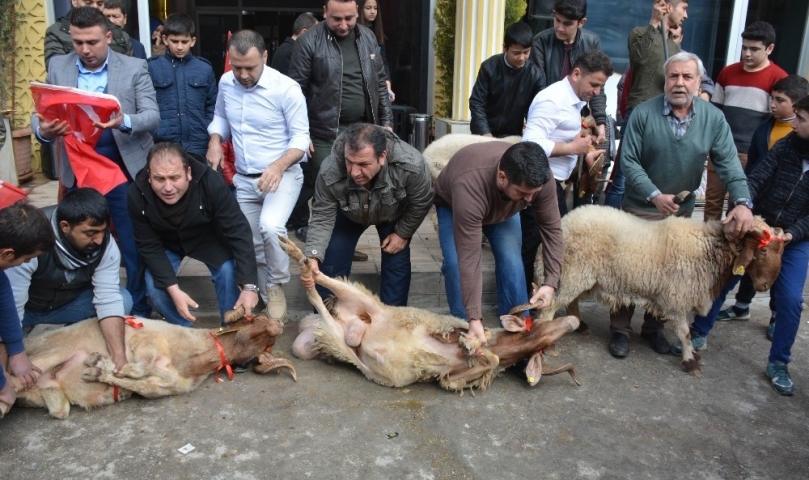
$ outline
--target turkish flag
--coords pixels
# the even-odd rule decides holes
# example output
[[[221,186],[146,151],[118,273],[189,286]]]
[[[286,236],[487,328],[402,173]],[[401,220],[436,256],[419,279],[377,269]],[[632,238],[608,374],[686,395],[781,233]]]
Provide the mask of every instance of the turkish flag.
[[[222,173],[226,184],[232,186],[233,184],[233,178],[236,172],[235,165],[235,151],[232,142],[229,140],[222,144],[223,152]],[[229,50],[226,46],[226,50],[224,66],[224,73],[231,72],[231,67]],[[229,31],[227,35],[227,40],[229,42],[233,34]]]
[[[74,88],[31,82],[31,89],[37,111],[46,121],[63,120],[68,122],[70,133],[63,137],[68,159],[75,175],[78,187],[92,187],[104,195],[117,186],[127,181],[124,174],[116,163],[95,151],[95,147],[104,130],[95,127],[94,122],[108,122],[112,115],[121,113],[121,106],[116,97],[107,94],[88,92]]]
[[[26,199],[28,195],[27,191],[21,189],[10,183],[0,180],[0,209],[5,208],[14,204],[18,201]]]

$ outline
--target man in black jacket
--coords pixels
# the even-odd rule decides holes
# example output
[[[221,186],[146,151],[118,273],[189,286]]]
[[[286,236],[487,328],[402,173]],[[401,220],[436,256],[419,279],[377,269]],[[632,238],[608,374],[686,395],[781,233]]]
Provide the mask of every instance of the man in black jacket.
[[[127,205],[133,223],[138,250],[146,265],[146,288],[153,307],[171,323],[187,326],[196,320],[188,308],[198,308],[198,304],[178,286],[177,272],[183,258],[187,256],[205,263],[211,273],[221,314],[243,305],[246,316],[251,314],[258,301],[257,268],[250,226],[220,175],[201,162],[192,161],[178,144],[165,142],[152,147],[145,167],[129,187]]]
[[[582,28],[586,22],[587,0],[556,0],[553,7],[554,21],[554,27],[538,33],[534,38],[531,53],[531,60],[543,70],[548,85],[552,84],[565,78],[572,70],[572,66],[581,54],[589,50],[601,50],[601,41],[598,35]],[[590,112],[593,116],[598,126],[598,136],[595,142],[599,145],[606,140],[606,125],[607,121],[606,106],[606,96],[603,91],[589,102]]]
[[[297,39],[306,33],[308,29],[319,23],[317,19],[308,11],[299,15],[293,24],[293,28],[291,37],[287,37],[282,44],[278,46],[273,54],[270,67],[286,75],[288,74],[289,66],[294,46]]]
[[[544,73],[536,64],[527,61],[531,52],[532,33],[530,28],[526,23],[518,22],[507,27],[504,42],[504,53],[494,55],[482,63],[469,100],[471,115],[470,129],[473,134],[502,138],[511,135],[522,135],[524,121],[531,103],[536,94],[546,86]]]

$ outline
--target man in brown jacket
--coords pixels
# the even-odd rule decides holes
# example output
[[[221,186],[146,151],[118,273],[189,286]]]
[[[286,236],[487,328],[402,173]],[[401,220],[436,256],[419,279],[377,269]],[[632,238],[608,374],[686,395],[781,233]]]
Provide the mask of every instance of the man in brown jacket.
[[[544,279],[539,289],[534,292],[531,301],[549,304],[557,287],[560,276],[563,251],[563,240],[554,179],[551,174],[547,157],[542,148],[534,142],[524,142],[514,145],[504,142],[487,142],[462,148],[452,157],[435,182],[437,212],[441,247],[444,259],[442,269],[450,312],[456,317],[468,319],[470,326],[469,331],[485,342],[482,323],[481,231],[487,237],[495,256],[499,310],[500,315],[506,314],[511,308],[528,301],[521,256],[521,230],[518,212],[529,206],[535,211],[543,244]]]

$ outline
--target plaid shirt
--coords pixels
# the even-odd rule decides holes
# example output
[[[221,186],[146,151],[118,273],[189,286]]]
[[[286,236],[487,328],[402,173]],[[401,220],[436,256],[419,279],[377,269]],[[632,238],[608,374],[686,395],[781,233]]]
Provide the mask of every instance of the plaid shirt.
[[[678,118],[673,109],[669,101],[664,97],[663,114],[665,117],[676,138],[679,140],[684,136],[689,126],[695,115],[695,111],[692,107],[683,119]]]

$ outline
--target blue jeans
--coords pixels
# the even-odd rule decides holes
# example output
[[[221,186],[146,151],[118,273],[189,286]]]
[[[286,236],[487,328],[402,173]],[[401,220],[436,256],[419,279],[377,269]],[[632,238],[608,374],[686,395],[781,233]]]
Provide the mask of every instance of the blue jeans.
[[[127,193],[130,182],[119,185],[105,195],[110,210],[111,220],[116,232],[117,242],[126,272],[126,288],[130,293],[133,301],[132,314],[148,318],[151,313],[151,308],[147,302],[146,291],[140,267],[140,259],[134,239],[134,229],[127,208]],[[69,191],[74,190],[78,187],[72,186]]]
[[[228,310],[232,310],[240,295],[235,276],[235,262],[230,258],[217,268],[206,264],[210,272],[214,286],[220,313],[220,324],[224,327],[224,315]],[[179,314],[171,297],[165,289],[156,287],[153,277],[148,267],[145,272],[145,281],[147,294],[151,300],[152,304],[156,311],[170,323],[189,327],[193,325],[190,321],[185,319]],[[166,254],[173,267],[175,274],[178,272],[183,256],[167,249]]]
[[[809,240],[803,240],[786,245],[782,258],[782,266],[779,274],[771,289],[771,295],[775,309],[778,314],[769,357],[769,362],[780,361],[786,363],[790,361],[791,349],[798,331],[803,299],[803,290],[809,265]],[[742,277],[735,275],[714,302],[707,316],[696,316],[691,328],[698,334],[704,336],[710,333],[716,321],[716,317],[722,306],[728,293],[732,290]]]
[[[58,308],[42,312],[36,311],[26,308],[24,314],[22,325],[27,327],[42,324],[72,324],[89,318],[96,317],[96,309],[93,303],[94,291],[91,286],[81,291],[78,296],[68,303]],[[121,294],[123,298],[125,316],[129,314],[133,305],[132,295],[124,288],[120,287]]]
[[[482,226],[483,233],[488,239],[495,258],[495,275],[498,295],[499,315],[505,315],[513,307],[524,303],[528,300],[521,254],[522,237],[520,223],[520,216],[515,214],[510,218],[496,224]],[[464,319],[468,319],[466,310],[463,300],[453,226],[453,214],[450,207],[436,206],[441,250],[443,255],[442,271],[444,278],[447,301],[452,315]]]
[[[332,235],[324,257],[324,261],[320,267],[321,272],[331,277],[348,277],[351,270],[353,255],[360,237],[367,227],[350,220],[338,211],[336,217]],[[410,245],[409,241],[403,250],[395,254],[381,253],[380,298],[384,304],[392,306],[407,306],[411,278]],[[375,225],[381,242],[394,231],[395,223],[387,222]],[[330,291],[318,285],[317,290],[323,298],[332,295]]]
[[[615,160],[614,172],[611,184],[609,186],[605,195],[605,205],[618,209],[622,209],[622,201],[625,191],[625,177],[622,172],[621,167],[621,142],[618,149]],[[622,141],[625,137],[628,120],[634,108],[629,108],[623,121],[621,132]]]

